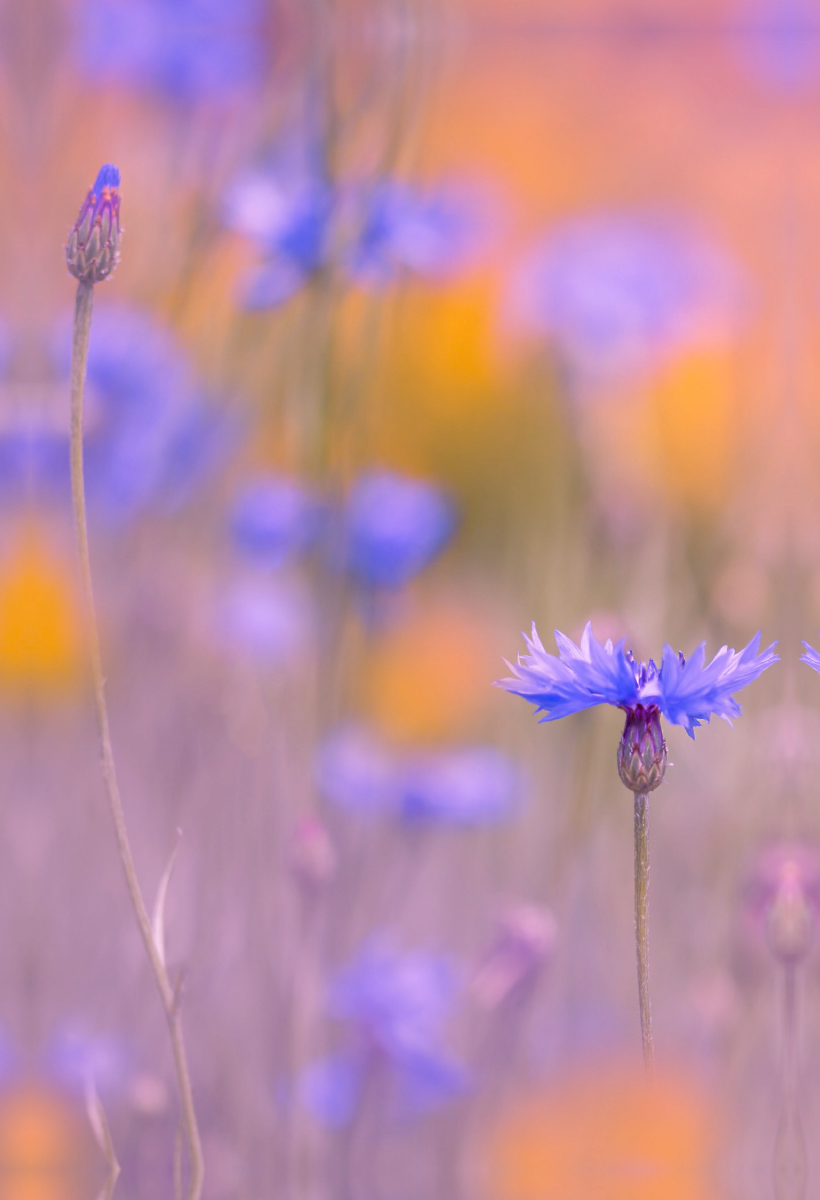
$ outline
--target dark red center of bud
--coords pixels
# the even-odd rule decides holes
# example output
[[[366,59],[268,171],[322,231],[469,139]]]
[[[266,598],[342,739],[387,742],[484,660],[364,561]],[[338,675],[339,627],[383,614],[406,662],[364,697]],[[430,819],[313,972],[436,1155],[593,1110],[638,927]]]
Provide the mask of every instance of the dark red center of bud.
[[[660,709],[654,705],[646,707],[640,704],[626,709],[626,722],[619,745],[617,759],[619,776],[624,785],[636,793],[648,793],[658,787],[663,780],[666,771],[668,756],[660,720]]]

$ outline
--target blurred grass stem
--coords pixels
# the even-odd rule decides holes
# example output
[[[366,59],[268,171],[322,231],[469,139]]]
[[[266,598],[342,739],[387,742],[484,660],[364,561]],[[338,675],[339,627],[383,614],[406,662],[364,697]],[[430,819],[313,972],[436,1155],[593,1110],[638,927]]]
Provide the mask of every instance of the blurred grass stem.
[[[71,399],[71,473],[72,495],[82,586],[88,624],[88,638],[94,695],[101,747],[102,768],[120,856],[134,913],[160,995],[168,1024],[181,1107],[181,1117],[190,1159],[190,1175],[187,1200],[200,1200],[204,1171],[201,1145],[184,1045],[177,992],[170,982],[161,953],[154,939],[151,923],[138,880],[129,841],[116,773],[110,734],[89,554],[83,467],[83,398],[93,306],[93,283],[80,282],[77,289],[74,318],[70,385]]]
[[[652,1033],[649,987],[648,932],[648,899],[649,877],[648,833],[649,801],[647,793],[636,793],[634,801],[634,856],[635,878],[635,923],[639,1006],[644,1063],[648,1074],[654,1072],[654,1049]]]

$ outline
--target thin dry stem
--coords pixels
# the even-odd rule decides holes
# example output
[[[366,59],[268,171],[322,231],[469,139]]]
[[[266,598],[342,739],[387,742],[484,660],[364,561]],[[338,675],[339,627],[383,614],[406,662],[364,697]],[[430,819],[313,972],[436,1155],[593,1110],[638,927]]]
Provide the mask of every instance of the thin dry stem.
[[[648,926],[648,898],[649,876],[648,832],[649,802],[647,793],[636,793],[634,803],[634,853],[635,875],[635,925],[639,1005],[644,1064],[648,1074],[654,1071],[654,1050],[652,1032],[649,985]]]
[[[200,1200],[204,1171],[201,1143],[195,1111],[182,1032],[181,1019],[174,993],[153,936],[151,924],[134,866],[117,779],[110,734],[89,553],[83,467],[83,399],[93,302],[93,284],[79,282],[75,307],[71,375],[71,467],[72,495],[82,586],[88,621],[88,638],[94,695],[101,747],[102,769],[120,857],[132,906],[168,1022],[181,1108],[181,1118],[190,1160],[190,1176],[187,1200]]]

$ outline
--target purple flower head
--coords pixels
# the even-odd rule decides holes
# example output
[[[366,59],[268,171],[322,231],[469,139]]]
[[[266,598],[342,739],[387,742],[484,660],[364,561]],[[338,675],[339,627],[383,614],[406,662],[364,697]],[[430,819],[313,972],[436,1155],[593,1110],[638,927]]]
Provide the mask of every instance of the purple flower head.
[[[262,565],[277,567],[292,557],[309,549],[320,533],[324,514],[322,506],[305,488],[288,478],[273,474],[259,477],[245,486],[236,500],[231,516],[231,528],[235,544],[250,558]]]
[[[82,67],[92,77],[126,86],[153,89],[179,101],[226,95],[262,76],[266,61],[264,26],[266,8],[262,0],[127,0],[84,0],[79,13],[76,50]]]
[[[741,291],[734,266],[722,252],[674,220],[633,215],[605,214],[571,219],[556,227],[530,254],[512,284],[513,317],[532,332],[553,336],[574,369],[586,377],[611,378],[642,371],[678,348],[719,335],[736,319]]]
[[[804,662],[820,674],[820,653],[807,642],[803,641],[805,649],[805,653],[801,656],[800,661]]]
[[[482,222],[477,203],[478,197],[465,189],[443,188],[426,195],[412,186],[392,181],[384,181],[365,198],[366,213],[361,232],[349,255],[349,265],[354,278],[364,282],[385,285],[404,272],[430,279],[445,279],[468,263],[478,247]]]
[[[705,643],[701,643],[688,660],[665,644],[660,667],[652,660],[639,664],[625,648],[623,639],[613,646],[610,639],[603,646],[594,636],[588,622],[579,647],[558,630],[554,632],[559,651],[558,658],[546,652],[533,625],[531,638],[524,637],[529,653],[519,657],[517,667],[508,663],[516,677],[499,680],[495,685],[531,701],[543,715],[542,720],[550,721],[604,703],[624,709],[628,714],[654,709],[674,724],[682,725],[692,738],[696,728],[716,714],[729,722],[741,713],[733,694],[757,679],[761,673],[779,659],[774,653],[775,643],[759,654],[760,632],[739,653],[725,646],[705,665]]]
[[[400,588],[428,565],[444,547],[453,533],[456,522],[455,509],[449,497],[433,484],[386,471],[363,475],[351,490],[345,512],[342,555],[344,563],[353,576],[366,587]]]
[[[409,822],[468,827],[495,824],[509,816],[521,792],[521,774],[508,758],[492,747],[476,746],[462,749],[414,756],[406,764],[401,788],[402,816]]]
[[[107,279],[119,262],[120,228],[119,169],[110,163],[101,167],[94,183],[88,193],[69,236],[65,250],[66,262],[70,273],[81,282],[94,283]]]
[[[806,956],[813,941],[817,918],[820,913],[820,856],[812,846],[797,842],[783,842],[769,846],[760,854],[746,888],[746,911],[755,932],[766,940],[772,953],[784,963],[796,963]]]
[[[463,1092],[467,1083],[466,1072],[446,1051],[443,1039],[444,1025],[452,1010],[456,987],[455,969],[448,959],[421,952],[400,954],[382,939],[370,938],[352,964],[338,977],[330,992],[330,1014],[346,1024],[349,1037],[347,1049],[313,1064],[302,1080],[304,1098],[317,1117],[333,1127],[347,1124],[357,1112],[368,1072],[380,1068],[388,1072],[393,1088],[393,1108],[400,1114],[411,1115],[428,1110]]]

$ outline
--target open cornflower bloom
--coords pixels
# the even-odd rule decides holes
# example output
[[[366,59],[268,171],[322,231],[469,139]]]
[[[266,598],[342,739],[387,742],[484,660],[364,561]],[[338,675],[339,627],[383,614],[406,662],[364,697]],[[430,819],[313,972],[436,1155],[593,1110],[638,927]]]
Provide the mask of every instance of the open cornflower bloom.
[[[616,758],[620,780],[635,794],[635,903],[640,1012],[645,1064],[651,1070],[654,1060],[649,1002],[647,922],[648,888],[648,794],[662,783],[667,768],[668,754],[660,717],[682,726],[694,740],[694,730],[716,714],[730,723],[742,711],[733,694],[754,681],[778,659],[773,644],[760,653],[760,632],[739,652],[724,645],[706,666],[703,642],[688,659],[665,644],[660,667],[651,658],[648,663],[637,662],[623,639],[617,643],[597,641],[588,622],[578,646],[562,632],[555,631],[559,657],[547,653],[533,623],[532,636],[524,638],[529,652],[510,667],[515,677],[495,681],[496,685],[535,704],[542,721],[551,721],[604,703],[622,709],[627,715]]]

